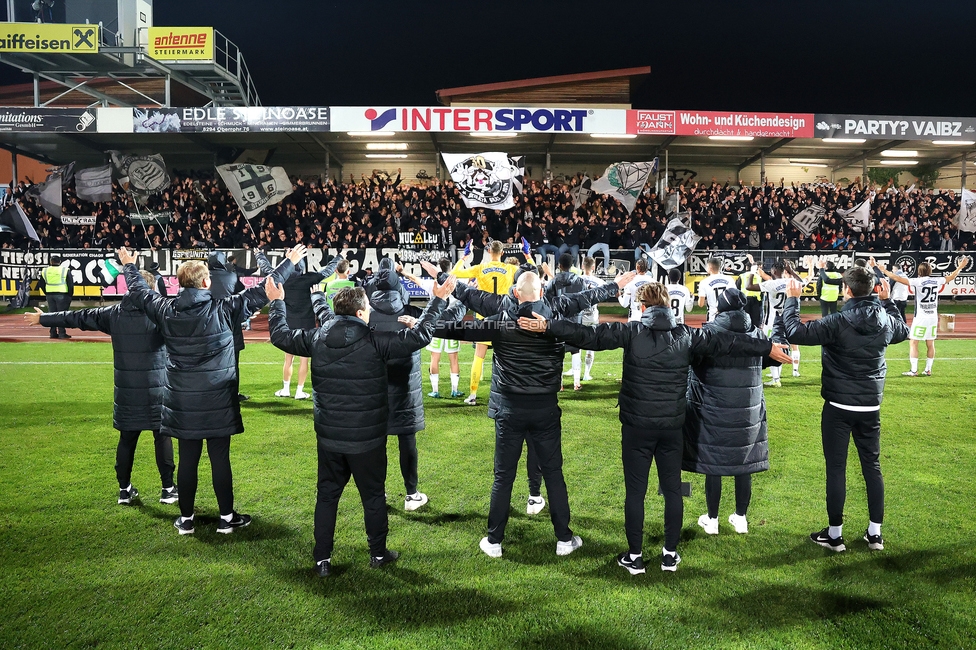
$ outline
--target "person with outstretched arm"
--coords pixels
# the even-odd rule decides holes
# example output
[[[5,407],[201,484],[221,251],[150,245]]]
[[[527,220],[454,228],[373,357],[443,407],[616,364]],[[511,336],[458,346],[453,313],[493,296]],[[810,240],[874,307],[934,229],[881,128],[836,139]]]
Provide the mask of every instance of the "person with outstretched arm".
[[[451,277],[433,288],[434,296],[413,328],[384,332],[374,330],[369,326],[371,307],[362,287],[343,288],[333,296],[333,314],[329,318],[326,300],[320,300],[322,327],[293,330],[287,324],[284,289],[269,278],[265,286],[271,302],[269,321],[272,344],[287,353],[310,358],[313,389],[314,425],[317,441],[318,469],[317,494],[314,518],[314,558],[316,575],[323,578],[330,576],[338,502],[350,477],[354,478],[362,501],[372,569],[396,561],[398,553],[387,548],[388,520],[385,493],[389,407],[386,363],[393,358],[407,358],[428,344],[456,280]]]
[[[677,324],[671,311],[667,287],[653,281],[639,288],[636,298],[643,308],[641,321],[622,323],[605,323],[591,328],[566,320],[552,320],[535,312],[519,319],[520,328],[545,332],[550,338],[597,351],[623,348],[623,373],[619,398],[625,490],[625,528],[629,549],[617,556],[618,564],[633,575],[646,572],[642,556],[645,499],[652,460],[656,461],[660,486],[665,499],[665,539],[661,559],[661,571],[675,571],[681,559],[677,552],[683,514],[681,495],[682,429],[686,414],[686,396],[689,369],[696,358],[731,356],[767,356],[780,361],[788,361],[785,346],[739,334],[700,330]]]
[[[799,299],[803,286],[795,280],[789,283],[783,314],[786,335],[791,344],[822,346],[822,396],[824,400],[821,422],[822,445],[826,464],[826,501],[828,526],[810,535],[812,542],[837,553],[846,550],[842,529],[846,490],[846,474],[848,450],[852,437],[858,453],[867,491],[869,522],[864,538],[871,550],[884,549],[881,531],[884,513],[884,484],[880,466],[880,413],[887,369],[884,355],[888,346],[908,339],[909,331],[890,300],[887,282],[882,281],[878,295],[873,294],[876,279],[872,272],[856,265],[844,273],[846,301],[841,311],[807,323],[801,322]]]
[[[267,303],[264,286],[258,286],[218,300],[210,292],[211,278],[207,263],[200,261],[186,261],[176,271],[181,290],[176,298],[164,298],[152,291],[135,266],[136,256],[123,248],[119,255],[132,302],[155,324],[165,343],[168,356],[161,417],[161,434],[179,439],[178,471],[180,515],[173,524],[181,535],[193,534],[199,461],[206,441],[220,517],[216,532],[226,534],[251,523],[251,515],[239,514],[234,508],[233,480],[229,455],[231,436],[244,432],[240,406],[234,330],[246,314],[258,311]],[[305,256],[306,247],[299,245],[287,252],[286,259],[272,273],[282,283],[294,272],[294,265]]]

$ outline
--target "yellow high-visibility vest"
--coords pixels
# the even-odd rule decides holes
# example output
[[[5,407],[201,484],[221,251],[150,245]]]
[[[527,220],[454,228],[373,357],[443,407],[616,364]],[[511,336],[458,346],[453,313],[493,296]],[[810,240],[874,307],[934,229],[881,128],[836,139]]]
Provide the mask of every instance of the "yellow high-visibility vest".
[[[741,281],[741,292],[748,297],[753,297],[759,299],[761,296],[761,291],[750,291],[746,289],[747,285],[753,282],[758,285],[761,280],[759,274],[750,270],[740,275]]]
[[[68,289],[66,281],[68,270],[60,266],[51,266],[44,269],[43,276],[45,283],[45,293],[67,293]]]
[[[820,299],[826,302],[835,302],[839,299],[840,291],[840,285],[830,284],[823,282],[822,285]],[[842,277],[841,273],[825,271],[826,278],[834,279],[838,279]]]

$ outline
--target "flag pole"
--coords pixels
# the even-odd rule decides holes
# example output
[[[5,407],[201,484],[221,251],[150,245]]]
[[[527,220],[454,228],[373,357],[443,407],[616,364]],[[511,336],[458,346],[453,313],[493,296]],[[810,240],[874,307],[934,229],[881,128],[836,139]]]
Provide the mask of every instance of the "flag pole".
[[[152,243],[149,238],[144,219],[142,217],[141,211],[139,210],[138,203],[133,192],[129,191],[130,198],[131,198],[137,214],[144,231],[144,235],[148,243],[151,250],[154,250]]]
[[[252,226],[248,217],[241,212],[242,216],[244,217],[248,227],[252,233],[252,238],[254,239],[255,245],[259,244],[259,240]]]

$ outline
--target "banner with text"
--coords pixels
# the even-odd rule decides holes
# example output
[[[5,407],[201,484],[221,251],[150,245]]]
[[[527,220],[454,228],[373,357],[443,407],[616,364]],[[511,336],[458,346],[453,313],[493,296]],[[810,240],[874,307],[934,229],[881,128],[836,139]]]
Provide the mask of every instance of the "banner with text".
[[[627,110],[627,133],[632,134],[699,136],[805,138],[813,137],[814,114],[754,113],[738,112],[643,110]]]
[[[832,138],[882,140],[890,139],[968,141],[976,140],[976,118],[899,116],[849,115],[841,114],[815,114],[815,137],[824,138]]]

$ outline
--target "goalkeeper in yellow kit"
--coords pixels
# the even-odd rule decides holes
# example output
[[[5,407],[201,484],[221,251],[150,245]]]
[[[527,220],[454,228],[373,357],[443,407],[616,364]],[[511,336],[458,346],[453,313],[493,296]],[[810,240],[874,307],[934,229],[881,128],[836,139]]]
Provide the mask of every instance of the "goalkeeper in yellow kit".
[[[498,295],[507,294],[513,282],[519,267],[500,261],[504,251],[502,243],[496,240],[491,242],[486,250],[487,259],[480,264],[473,266],[467,266],[472,256],[468,251],[450,272],[459,279],[466,278],[476,278],[478,289]],[[478,342],[475,348],[475,354],[472,365],[470,383],[470,394],[463,402],[468,405],[475,405],[478,387],[483,373],[483,365],[487,350],[491,343]]]

